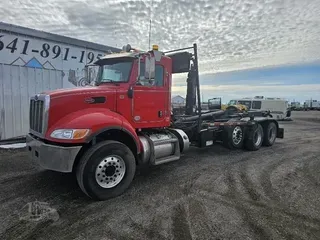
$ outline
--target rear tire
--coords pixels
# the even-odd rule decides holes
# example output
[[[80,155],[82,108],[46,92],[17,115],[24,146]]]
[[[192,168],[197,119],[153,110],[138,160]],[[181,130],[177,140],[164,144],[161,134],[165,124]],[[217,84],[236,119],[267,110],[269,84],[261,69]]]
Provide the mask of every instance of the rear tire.
[[[252,127],[252,128],[248,130],[246,139],[245,140],[245,148],[250,151],[257,151],[261,146],[263,141],[264,135],[262,126],[259,124],[257,124]]]
[[[88,149],[86,153],[82,156],[76,169],[76,175],[79,186],[84,193],[95,200],[106,200],[120,195],[125,192],[130,185],[134,177],[136,169],[136,164],[134,155],[128,147],[120,142],[107,140],[109,141],[104,141],[97,144]]]
[[[272,146],[274,143],[276,139],[277,133],[277,127],[275,123],[274,122],[270,122],[264,130],[264,134],[263,145],[266,146]]]
[[[239,126],[234,126],[230,127],[226,127],[223,134],[223,145],[228,148],[231,149],[239,149],[243,147],[244,139],[244,132],[243,127]]]

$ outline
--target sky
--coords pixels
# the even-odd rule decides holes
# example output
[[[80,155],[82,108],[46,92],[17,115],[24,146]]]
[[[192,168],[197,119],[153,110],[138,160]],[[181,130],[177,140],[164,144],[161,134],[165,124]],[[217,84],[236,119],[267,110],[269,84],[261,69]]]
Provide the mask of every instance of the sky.
[[[279,97],[287,99],[290,101],[298,101],[302,103],[308,99],[316,99],[320,100],[320,62],[315,62],[313,63],[288,65],[274,66],[270,67],[252,68],[245,70],[240,70],[228,72],[221,72],[213,74],[205,74],[200,76],[200,81],[203,102],[212,97],[221,97],[224,103],[232,99],[237,98],[260,96],[271,97]],[[176,95],[185,96],[186,76],[179,76],[179,78],[174,79],[174,88]]]
[[[158,44],[160,49],[165,51],[172,49],[191,46],[194,42],[198,44],[201,87],[204,99],[214,96],[222,97],[224,102],[236,97],[248,97],[257,95],[283,97],[290,100],[303,101],[311,98],[320,100],[320,0],[151,0],[68,0],[11,0],[1,2],[0,13],[1,21],[38,29],[116,47],[121,47],[128,43],[138,48],[149,49],[149,23],[151,18],[151,44]],[[173,94],[185,95],[185,79],[180,75],[174,77]]]

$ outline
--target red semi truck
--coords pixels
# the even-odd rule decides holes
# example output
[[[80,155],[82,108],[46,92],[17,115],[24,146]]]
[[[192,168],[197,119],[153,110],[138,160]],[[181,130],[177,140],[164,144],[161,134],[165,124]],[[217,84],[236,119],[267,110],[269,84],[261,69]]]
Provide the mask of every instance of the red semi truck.
[[[268,112],[238,112],[233,108],[225,110],[215,109],[205,112],[201,108],[197,50],[196,43],[192,47],[166,52],[160,52],[155,44],[151,51],[141,51],[134,49],[129,45],[125,46],[122,52],[109,54],[98,60],[95,64],[99,68],[96,80],[92,86],[44,92],[35,96],[30,99],[30,130],[27,136],[27,146],[31,158],[35,159],[42,168],[60,172],[75,172],[78,183],[83,192],[95,200],[105,200],[122,194],[130,185],[134,177],[137,165],[157,165],[180,159],[182,152],[186,152],[190,146],[205,147],[212,145],[216,142],[221,142],[229,148],[245,148],[249,150],[258,150],[262,145],[269,146],[273,145],[276,138],[283,138],[284,131]],[[188,72],[186,106],[186,113],[178,116],[173,115],[171,109],[171,94],[172,74]]]

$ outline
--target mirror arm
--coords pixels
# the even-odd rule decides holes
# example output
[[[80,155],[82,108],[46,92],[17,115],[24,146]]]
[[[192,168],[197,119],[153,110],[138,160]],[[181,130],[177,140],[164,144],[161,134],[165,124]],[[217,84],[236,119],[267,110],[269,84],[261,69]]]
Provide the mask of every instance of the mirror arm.
[[[141,57],[139,55],[138,60],[138,71],[136,83],[137,82],[140,80],[140,61]]]

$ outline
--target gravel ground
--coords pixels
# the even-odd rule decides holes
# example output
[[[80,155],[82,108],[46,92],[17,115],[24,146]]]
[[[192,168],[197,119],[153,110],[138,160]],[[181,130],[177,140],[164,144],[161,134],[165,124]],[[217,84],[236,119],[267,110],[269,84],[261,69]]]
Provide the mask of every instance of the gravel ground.
[[[273,147],[262,148],[258,152],[237,151],[229,151],[220,146],[206,149],[192,149],[179,161],[155,167],[148,171],[140,171],[135,178],[131,188],[123,196],[104,202],[92,202],[79,189],[73,175],[45,171],[26,158],[25,150],[1,150],[0,156],[0,239],[152,239],[300,239],[320,239],[320,112],[293,112],[293,122],[280,122],[285,129],[285,139],[279,139]],[[19,219],[19,215],[27,212],[25,204],[36,201],[47,202],[49,206],[57,211],[54,217],[37,221],[27,221]]]

